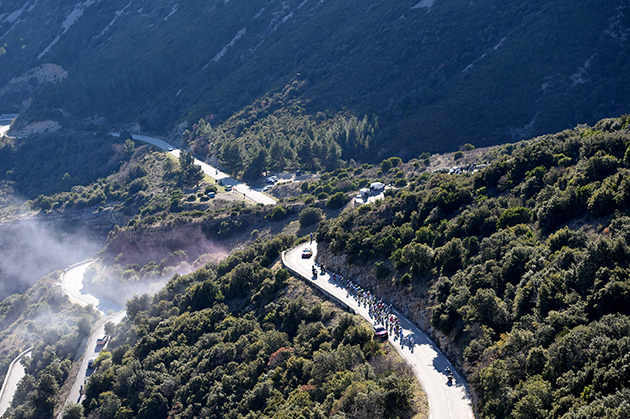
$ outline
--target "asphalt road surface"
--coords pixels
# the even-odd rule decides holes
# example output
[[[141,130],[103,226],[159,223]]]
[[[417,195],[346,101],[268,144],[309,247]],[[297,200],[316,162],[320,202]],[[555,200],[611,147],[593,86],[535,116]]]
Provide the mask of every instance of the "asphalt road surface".
[[[0,120],[0,137],[4,136],[8,131],[10,127],[10,123],[11,121]]]
[[[277,201],[273,198],[257,190],[251,188],[246,184],[230,177],[229,175],[208,164],[195,158],[194,163],[202,167],[203,172],[217,181],[221,180],[224,186],[231,186],[235,189],[236,193],[243,195],[243,197],[264,205],[276,205]],[[166,151],[179,159],[180,150],[160,139],[143,135],[133,134],[134,139],[152,144]],[[119,136],[119,133],[110,133],[114,136]]]
[[[92,304],[95,309],[105,315],[95,326],[83,349],[82,362],[69,395],[65,402],[64,406],[70,403],[79,403],[83,397],[82,390],[85,383],[93,371],[88,365],[89,360],[93,358],[97,358],[100,351],[108,345],[99,345],[96,344],[98,338],[104,336],[104,325],[108,322],[118,323],[123,319],[126,313],[123,307],[105,299],[89,293],[83,288],[83,280],[84,274],[92,261],[85,261],[68,268],[63,272],[61,279],[61,285],[64,291],[69,297],[73,303],[79,304],[85,306]],[[63,409],[59,416],[61,417]]]
[[[15,391],[20,380],[26,375],[24,367],[21,365],[20,360],[24,357],[30,357],[32,347],[26,350],[13,360],[6,375],[0,394],[0,417],[4,414],[6,410],[10,407]]]
[[[96,310],[107,316],[109,311],[118,312],[124,308],[119,305],[100,297],[91,294],[83,288],[83,278],[84,274],[92,261],[85,261],[64,270],[61,280],[61,285],[64,291],[69,297],[72,302],[84,306],[92,304]]]
[[[390,334],[389,341],[412,368],[426,392],[429,404],[429,419],[470,419],[474,418],[471,398],[466,383],[428,335],[397,311],[392,312],[398,317],[405,336],[402,345],[399,339],[394,339]],[[345,304],[374,325],[367,308],[360,306],[354,298],[348,296],[346,290],[337,283],[332,281],[329,273],[323,275],[319,273],[315,279],[312,275],[312,269],[317,252],[317,244],[307,242],[282,254],[283,264],[303,277],[308,281],[318,287],[331,297]],[[311,247],[314,255],[306,260],[301,257],[302,250],[307,247]],[[448,366],[453,372],[453,383],[449,385],[445,371]],[[409,337],[413,337],[414,344],[410,345]]]
[[[83,387],[89,377],[94,371],[92,368],[88,368],[88,363],[90,359],[96,359],[102,349],[106,348],[108,344],[102,345],[96,345],[97,338],[104,336],[104,325],[109,321],[115,323],[119,323],[127,313],[123,310],[106,317],[99,321],[95,327],[84,348],[84,352],[80,367],[70,392],[65,402],[64,406],[73,403],[80,403],[84,397],[82,393]],[[63,413],[63,409],[59,416],[60,418]]]
[[[86,306],[91,304],[94,308],[106,316],[98,322],[92,334],[87,340],[82,359],[82,363],[70,393],[65,404],[72,402],[77,404],[80,400],[80,393],[86,379],[92,371],[86,367],[90,358],[96,358],[101,349],[107,345],[97,346],[96,342],[98,338],[104,335],[104,324],[109,321],[116,323],[120,322],[125,314],[124,308],[112,302],[89,293],[83,288],[83,276],[92,261],[85,261],[68,268],[63,272],[60,285],[73,303]],[[10,405],[18,383],[25,374],[24,369],[18,361],[21,357],[30,355],[30,348],[14,360],[7,374],[0,396],[0,417]]]

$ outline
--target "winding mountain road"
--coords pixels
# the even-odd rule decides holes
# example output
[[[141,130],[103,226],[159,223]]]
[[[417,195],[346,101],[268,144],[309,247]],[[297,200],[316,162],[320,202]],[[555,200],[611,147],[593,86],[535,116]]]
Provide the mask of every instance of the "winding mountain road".
[[[2,416],[10,406],[15,392],[20,381],[26,374],[24,367],[20,364],[20,360],[24,357],[30,357],[32,347],[30,347],[17,356],[11,363],[8,370],[0,392],[0,416]]]
[[[86,380],[92,371],[88,366],[89,359],[98,357],[99,352],[108,345],[97,345],[97,338],[104,336],[104,325],[108,322],[118,323],[123,319],[126,313],[123,307],[108,300],[89,293],[84,289],[83,282],[84,274],[88,268],[92,261],[88,260],[74,265],[66,269],[61,276],[61,286],[72,302],[84,306],[91,305],[105,316],[95,326],[91,334],[87,340],[82,353],[76,357],[75,361],[82,358],[81,364],[71,390],[64,404],[64,407],[71,403],[79,403],[83,396],[81,392]],[[63,412],[63,408],[59,417],[60,418]]]
[[[70,403],[79,403],[82,396],[81,391],[86,379],[89,375],[88,362],[90,358],[96,358],[98,354],[106,345],[97,346],[96,342],[98,338],[104,335],[104,324],[110,321],[117,323],[121,321],[126,313],[123,307],[105,299],[91,294],[84,289],[83,284],[84,273],[92,262],[90,259],[65,269],[61,276],[60,285],[73,303],[85,306],[91,305],[105,317],[99,321],[86,341],[82,351],[76,356],[75,361],[82,359],[80,367],[69,395],[65,402],[64,406]],[[18,384],[25,374],[24,369],[19,362],[22,357],[29,356],[32,348],[28,348],[15,359],[11,363],[0,393],[0,417],[9,408]]]
[[[392,311],[397,316],[403,329],[405,338],[413,337],[414,344],[410,345],[408,340],[402,344],[399,339],[395,339],[390,335],[389,341],[412,368],[425,390],[429,404],[429,419],[470,419],[474,418],[472,402],[466,382],[456,371],[450,362],[428,335],[396,310]],[[375,324],[365,307],[359,305],[356,300],[348,295],[345,289],[336,282],[332,281],[329,274],[312,276],[312,268],[317,252],[317,245],[314,241],[311,245],[307,242],[281,254],[283,264],[292,271],[298,274],[317,287],[330,297],[339,301],[351,308],[373,325]],[[312,258],[302,259],[301,254],[305,247],[311,247],[313,254]],[[448,366],[453,372],[453,384],[449,385],[445,371]]]
[[[390,336],[389,342],[412,368],[425,390],[429,405],[429,419],[474,419],[472,403],[467,384],[427,334],[422,331],[398,311],[392,311],[398,318],[406,339],[402,342]],[[75,360],[82,358],[81,364],[70,393],[63,407],[71,403],[79,403],[82,398],[81,390],[91,372],[88,366],[89,359],[96,358],[103,346],[96,346],[96,339],[103,335],[105,322],[111,321],[115,323],[120,322],[125,315],[124,308],[112,302],[89,293],[83,288],[83,276],[92,261],[86,261],[65,269],[60,280],[64,291],[73,302],[84,306],[91,305],[106,316],[97,323],[82,352]],[[282,253],[282,262],[289,269],[320,289],[331,298],[344,304],[366,319],[371,324],[375,324],[366,307],[360,305],[337,282],[333,282],[329,274],[312,276],[312,268],[317,252],[317,242],[311,244],[307,242]],[[4,394],[6,383],[3,387],[2,401],[8,408],[14,392]],[[302,259],[302,250],[307,247],[312,247],[313,257],[306,259]],[[449,384],[445,370],[448,366],[453,372],[453,383]],[[409,344],[409,337],[413,337],[413,345]],[[12,387],[17,386],[17,380]],[[27,355],[26,351],[21,356]],[[20,361],[16,359],[14,364]]]
[[[258,190],[252,188],[246,184],[231,177],[229,175],[210,165],[195,158],[194,164],[199,165],[205,174],[218,181],[221,181],[223,185],[233,187],[236,192],[253,201],[265,205],[276,205],[277,201],[273,198],[265,194]],[[152,144],[164,150],[178,159],[181,151],[163,140],[145,135],[133,134],[133,139]],[[119,138],[119,133],[114,132],[110,134]]]

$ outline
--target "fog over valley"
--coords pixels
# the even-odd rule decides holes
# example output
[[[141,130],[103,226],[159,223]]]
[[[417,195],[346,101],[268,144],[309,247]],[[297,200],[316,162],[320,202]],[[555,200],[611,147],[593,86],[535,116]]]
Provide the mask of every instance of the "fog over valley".
[[[95,256],[98,251],[103,245],[104,241],[99,243],[96,239],[88,239],[85,231],[67,232],[41,223],[35,220],[31,219],[11,224],[0,224],[0,298],[4,298],[10,294],[23,292],[31,286],[40,278],[53,271],[63,269],[69,265]]]

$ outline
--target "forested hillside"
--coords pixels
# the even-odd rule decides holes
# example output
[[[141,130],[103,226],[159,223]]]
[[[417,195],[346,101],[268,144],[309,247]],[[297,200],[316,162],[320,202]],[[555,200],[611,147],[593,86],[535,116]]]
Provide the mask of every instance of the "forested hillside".
[[[3,380],[11,362],[24,349],[33,346],[31,357],[26,358],[26,375],[17,388],[13,401],[14,410],[9,409],[8,417],[19,418],[50,418],[60,396],[60,391],[66,379],[72,376],[73,368],[72,362],[82,346],[82,341],[89,336],[92,324],[99,316],[98,312],[91,307],[84,307],[71,303],[61,288],[57,286],[61,271],[55,271],[37,282],[33,287],[21,294],[15,294],[3,300],[0,305],[0,376]]]
[[[298,224],[308,228],[321,219],[316,237],[326,251],[367,273],[390,295],[419,296],[405,310],[428,306],[433,332],[465,373],[479,399],[478,412],[482,418],[563,418],[626,417],[629,395],[630,275],[630,215],[630,117],[622,116],[474,154],[473,146],[451,156],[463,166],[463,170],[426,172],[435,155],[406,163],[394,156],[375,166],[365,164],[335,169],[311,181],[274,187],[294,191],[294,196],[264,215],[270,225],[286,219],[289,201],[303,202]],[[211,263],[189,275],[175,276],[159,294],[132,298],[127,304],[128,320],[115,329],[110,351],[101,353],[96,372],[87,385],[83,416],[110,417],[224,417],[232,415],[247,417],[338,417],[411,417],[417,409],[407,370],[390,359],[386,348],[373,340],[371,331],[356,320],[318,302],[274,263],[281,251],[295,244],[295,237],[283,234],[272,240],[254,240],[259,230],[247,235],[255,242],[219,264]],[[196,205],[202,205],[194,187],[187,186],[183,169],[147,148],[136,148],[132,140],[105,148],[103,156],[116,155],[118,172],[90,184],[29,201],[30,205],[48,212],[67,212],[81,200],[82,205],[116,205],[133,215],[126,227],[112,233],[141,231],[159,226],[174,227],[202,220],[214,236],[246,219],[264,216],[261,208],[229,207],[185,212],[182,188]],[[36,355],[10,417],[31,418],[55,408],[48,395],[58,396],[69,371],[74,346],[89,322],[82,319],[77,332],[69,323],[60,329],[38,325],[39,314],[52,314],[51,308],[63,307],[63,298],[41,286],[38,294],[29,294],[37,303],[27,311],[23,305],[27,298],[18,296],[3,303],[8,326],[24,312],[22,325],[36,331],[43,327],[43,341],[31,335]],[[393,184],[380,201],[343,209],[354,192],[375,180]],[[160,275],[166,265],[150,263],[123,266],[130,279]],[[114,239],[100,255],[107,261],[124,253]],[[20,143],[7,144],[19,157]],[[472,162],[490,164],[473,172]],[[128,189],[140,178],[141,191]],[[73,406],[71,412],[81,418],[81,407]],[[200,138],[213,130],[201,127]]]
[[[396,359],[393,347],[375,341],[369,325],[314,296],[305,284],[290,277],[287,271],[272,266],[281,251],[292,245],[294,237],[280,236],[272,241],[259,241],[216,265],[208,265],[190,275],[174,277],[163,290],[154,296],[136,296],[127,303],[127,320],[117,326],[108,350],[101,351],[95,369],[85,389],[86,398],[81,407],[71,407],[70,411],[84,410],[85,417],[190,418],[198,417],[219,418],[232,417],[255,418],[410,418],[423,409],[418,385],[410,369]]]
[[[410,295],[413,290],[427,290],[424,295],[432,307],[432,327],[451,338],[462,366],[480,400],[478,410],[482,418],[620,418],[629,416],[630,384],[630,215],[630,118],[602,120],[593,127],[584,126],[497,149],[497,158],[486,168],[473,174],[428,173],[411,177],[408,188],[388,191],[386,200],[345,211],[338,218],[321,222],[317,241],[328,243],[332,253],[347,255],[349,263],[374,266],[374,276],[386,285]]]
[[[430,329],[467,378],[476,396],[479,418],[630,418],[630,116],[630,14],[627,0],[472,0],[343,0],[107,0],[0,0],[0,114],[19,113],[11,128],[19,137],[0,137],[0,215],[5,223],[34,219],[52,225],[83,220],[105,245],[84,286],[132,293],[136,286],[170,277],[168,284],[154,296],[136,296],[127,302],[127,320],[106,326],[112,337],[84,388],[84,404],[70,406],[66,418],[412,418],[425,413],[420,390],[411,373],[362,321],[321,300],[277,264],[279,254],[315,228],[327,266],[360,272],[364,280],[404,302],[399,308]],[[90,308],[71,307],[52,273],[29,290],[0,301],[0,373],[21,348],[35,346],[7,418],[55,417],[76,367],[73,361],[98,314]],[[192,155],[215,162],[235,177],[254,181],[271,172],[307,171],[308,180],[273,186],[279,206],[253,207],[207,177],[193,163]],[[182,147],[180,159],[134,141],[129,131],[159,134]],[[33,283],[42,272],[3,262],[0,279],[13,282],[0,293],[23,291],[18,273]],[[349,202],[358,190],[376,181],[389,185],[382,199],[361,205]],[[56,269],[78,256],[68,253],[47,266],[42,257],[31,263]],[[22,248],[17,231],[0,243],[0,250]],[[434,170],[435,159],[462,166],[461,170]],[[96,246],[75,240],[82,256]],[[429,153],[460,150],[446,158]],[[474,155],[481,146],[501,145]]]
[[[339,116],[378,119],[381,131],[367,156],[373,158],[397,155],[407,159],[424,152],[453,150],[467,142],[477,146],[502,143],[560,130],[628,111],[630,26],[627,2],[621,0],[487,1],[436,0],[389,2],[290,0],[285,2],[256,0],[246,2],[217,0],[177,2],[173,0],[51,1],[20,0],[0,3],[0,112],[22,112],[18,127],[37,120],[56,120],[64,126],[136,123],[146,132],[167,133],[184,121],[189,129],[201,119],[216,127],[237,113],[250,109],[243,129],[274,112],[291,110],[298,101],[304,114],[321,123]],[[292,152],[301,146],[292,142]]]

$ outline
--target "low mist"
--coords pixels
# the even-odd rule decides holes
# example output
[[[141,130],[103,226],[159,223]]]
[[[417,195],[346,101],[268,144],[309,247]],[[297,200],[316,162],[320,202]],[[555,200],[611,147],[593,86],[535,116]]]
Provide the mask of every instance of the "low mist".
[[[40,278],[54,271],[96,255],[105,242],[104,238],[94,236],[86,230],[77,229],[71,232],[65,231],[57,227],[51,227],[35,220],[26,220],[8,224],[0,224],[0,300],[4,299],[11,294],[24,292]]]
[[[152,294],[157,292],[176,274],[185,275],[195,271],[210,262],[218,262],[225,258],[229,253],[225,247],[208,238],[198,229],[183,232],[171,231],[166,239],[159,235],[132,242],[118,238],[109,242],[107,252],[115,250],[116,255],[115,262],[99,259],[86,270],[84,281],[84,287],[95,294],[121,305],[135,295]]]

